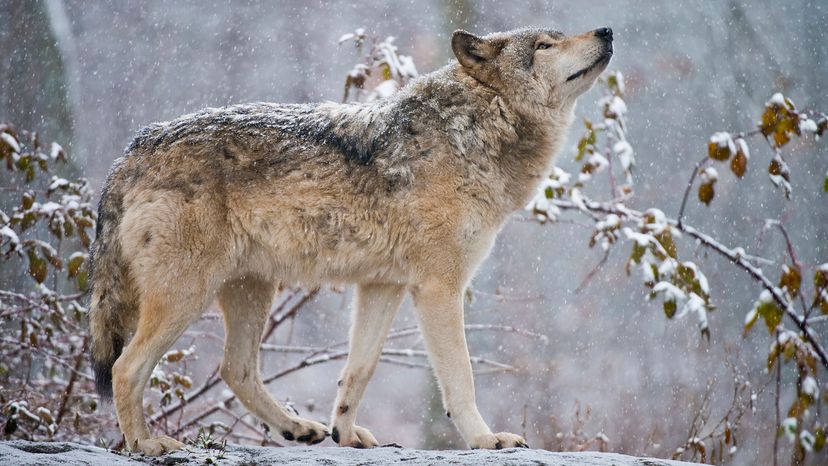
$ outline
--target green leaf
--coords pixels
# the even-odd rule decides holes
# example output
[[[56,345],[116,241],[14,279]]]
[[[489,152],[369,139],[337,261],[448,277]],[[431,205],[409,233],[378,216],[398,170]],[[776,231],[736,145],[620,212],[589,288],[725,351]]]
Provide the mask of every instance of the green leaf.
[[[71,278],[75,277],[79,272],[81,267],[84,263],[86,259],[86,254],[73,254],[70,258],[67,264],[68,272],[68,276]]]
[[[34,193],[30,192],[31,191],[27,191],[22,194],[21,207],[25,210],[29,210],[33,206],[35,199]]]
[[[28,273],[39,283],[43,283],[47,276],[48,270],[47,262],[43,258],[39,257],[35,249],[36,248],[29,248],[27,252],[29,263]]]
[[[78,272],[76,279],[79,291],[84,292],[88,291],[88,273],[86,269],[82,269],[82,270]]]
[[[815,429],[814,433],[815,439],[813,447],[815,451],[819,452],[823,449],[826,443],[826,433],[825,428],[820,426]]]
[[[26,154],[22,154],[18,160],[17,161],[17,166],[18,170],[22,171],[27,170],[30,166],[32,159],[31,154],[27,153]]]
[[[634,263],[638,264],[641,260],[646,251],[646,247],[641,245],[637,243],[634,243],[632,253],[630,258]]]
[[[580,161],[588,151],[592,153],[590,147],[594,145],[597,140],[597,136],[596,132],[592,129],[591,124],[587,124],[588,131],[587,135],[582,137],[579,141],[577,146],[578,150],[575,159],[576,161]]]
[[[21,231],[25,231],[36,223],[37,217],[34,212],[31,211],[24,214],[22,219],[20,223],[20,227]]]
[[[683,264],[679,264],[677,268],[678,276],[684,284],[693,284],[696,280],[695,272],[692,268],[687,266]]]
[[[677,249],[674,241],[672,235],[668,229],[666,229],[661,233],[655,236],[655,237],[665,250],[670,257],[675,258],[677,257]]]
[[[763,318],[770,334],[772,334],[781,321],[783,312],[774,301],[764,301],[759,303],[757,310],[758,314]]]
[[[62,261],[55,250],[47,245],[41,245],[41,251],[43,255],[50,264],[56,269],[61,270],[63,267]]]
[[[617,78],[614,74],[610,74],[607,79],[607,83],[610,88],[612,88],[617,87],[618,83]]]
[[[640,245],[634,242],[632,251],[630,257],[625,266],[626,275],[630,275],[631,271],[631,265],[640,263],[642,258],[646,251],[646,247]]]
[[[675,301],[669,301],[665,300],[663,304],[664,313],[668,319],[672,319],[673,318],[675,314],[677,309],[677,305]]]

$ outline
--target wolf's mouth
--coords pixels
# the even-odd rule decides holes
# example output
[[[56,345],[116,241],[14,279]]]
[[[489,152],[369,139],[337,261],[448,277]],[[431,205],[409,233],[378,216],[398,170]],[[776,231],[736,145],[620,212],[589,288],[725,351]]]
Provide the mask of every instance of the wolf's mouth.
[[[566,82],[572,81],[581,77],[595,68],[601,65],[608,63],[613,54],[611,47],[597,60],[592,64],[585,68],[569,76],[566,80]]]

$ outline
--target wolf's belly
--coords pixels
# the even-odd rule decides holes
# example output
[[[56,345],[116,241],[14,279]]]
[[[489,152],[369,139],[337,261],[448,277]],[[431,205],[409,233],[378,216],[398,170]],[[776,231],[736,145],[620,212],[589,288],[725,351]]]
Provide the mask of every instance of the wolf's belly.
[[[407,283],[411,275],[406,252],[409,235],[404,222],[384,222],[367,216],[357,219],[352,216],[328,216],[324,218],[290,215],[274,220],[259,222],[249,226],[250,240],[245,269],[262,272],[284,283],[294,283],[313,286],[325,283],[386,282]]]

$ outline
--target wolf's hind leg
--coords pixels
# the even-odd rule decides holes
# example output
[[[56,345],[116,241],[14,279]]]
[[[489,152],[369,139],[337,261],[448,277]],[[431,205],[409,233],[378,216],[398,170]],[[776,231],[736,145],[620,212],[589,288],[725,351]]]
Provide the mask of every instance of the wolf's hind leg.
[[[341,374],[337,399],[334,405],[332,425],[332,437],[340,446],[363,447],[377,446],[378,442],[368,430],[355,425],[355,420],[359,403],[376,366],[391,324],[404,297],[405,287],[398,285],[362,284],[357,287],[351,325],[349,355],[345,366]]]
[[[219,303],[223,313],[226,332],[225,338],[224,357],[221,367],[221,376],[247,409],[286,439],[312,444],[318,443],[325,439],[327,432],[325,426],[319,423],[301,418],[288,411],[272,398],[261,380],[259,368],[259,350],[262,336],[275,290],[275,284],[259,278],[246,277],[225,283],[219,291]]]
[[[159,360],[203,309],[202,297],[189,300],[180,298],[174,306],[171,299],[156,293],[151,293],[141,297],[139,320],[135,335],[113,366],[113,392],[117,417],[128,449],[140,451],[148,455],[155,456],[183,448],[183,444],[169,437],[150,438],[150,433],[143,416],[143,391],[153,369]]]

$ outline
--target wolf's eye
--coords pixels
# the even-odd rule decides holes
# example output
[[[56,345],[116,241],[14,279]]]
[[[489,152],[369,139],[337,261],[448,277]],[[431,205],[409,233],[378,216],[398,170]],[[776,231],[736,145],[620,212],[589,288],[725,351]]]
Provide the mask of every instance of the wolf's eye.
[[[543,50],[548,49],[552,47],[552,45],[547,43],[541,43],[537,45],[536,50]]]

